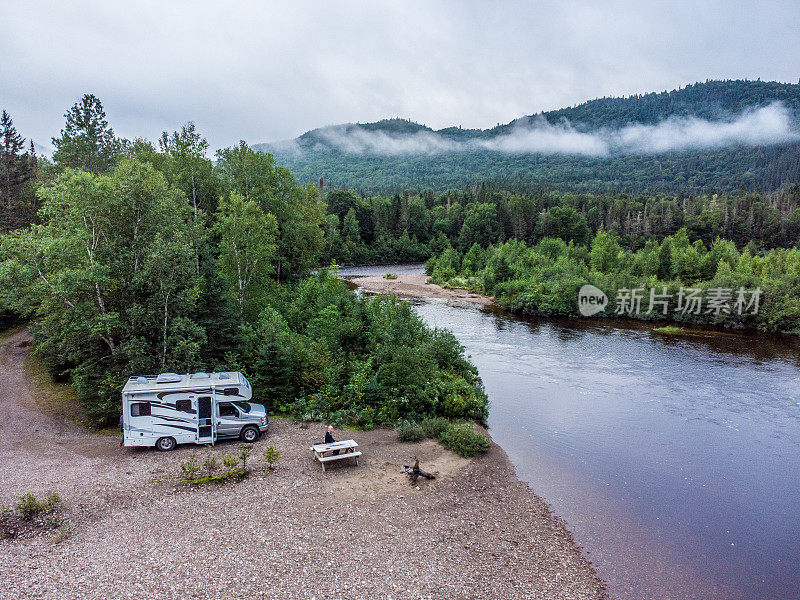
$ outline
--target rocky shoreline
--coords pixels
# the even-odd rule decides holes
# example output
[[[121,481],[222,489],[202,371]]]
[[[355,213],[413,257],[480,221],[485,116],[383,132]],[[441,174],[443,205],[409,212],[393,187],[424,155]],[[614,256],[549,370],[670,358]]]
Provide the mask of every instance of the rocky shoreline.
[[[393,294],[399,297],[410,298],[433,298],[462,301],[482,306],[488,306],[494,303],[494,298],[462,289],[455,289],[447,288],[428,282],[429,277],[423,273],[406,273],[397,275],[395,280],[376,276],[354,276],[346,278],[365,291],[373,293]]]

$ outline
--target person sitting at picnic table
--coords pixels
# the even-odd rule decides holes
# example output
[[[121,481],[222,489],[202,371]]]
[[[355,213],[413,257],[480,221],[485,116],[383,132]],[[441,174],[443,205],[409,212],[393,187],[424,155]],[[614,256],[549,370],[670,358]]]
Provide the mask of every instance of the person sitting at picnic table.
[[[325,437],[325,444],[335,443],[336,441],[333,436],[334,429],[333,425],[329,425],[326,432]],[[350,448],[346,448],[344,453],[352,453],[354,449]],[[340,450],[334,450],[331,455],[339,455]]]
[[[325,437],[325,444],[333,443],[336,441],[333,436],[334,429],[333,425],[329,425],[326,432]],[[332,454],[337,456],[339,454],[339,450],[335,450]]]

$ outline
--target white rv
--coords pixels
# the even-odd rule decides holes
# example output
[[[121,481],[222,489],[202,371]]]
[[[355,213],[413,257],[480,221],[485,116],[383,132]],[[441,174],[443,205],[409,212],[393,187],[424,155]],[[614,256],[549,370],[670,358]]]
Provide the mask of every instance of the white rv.
[[[250,402],[253,390],[244,375],[238,372],[184,374],[166,373],[155,376],[131,376],[122,391],[123,406],[122,425],[125,446],[153,446],[162,451],[170,451],[180,443],[213,444],[217,439],[238,438],[246,442],[255,442],[268,428],[268,417],[264,405]]]

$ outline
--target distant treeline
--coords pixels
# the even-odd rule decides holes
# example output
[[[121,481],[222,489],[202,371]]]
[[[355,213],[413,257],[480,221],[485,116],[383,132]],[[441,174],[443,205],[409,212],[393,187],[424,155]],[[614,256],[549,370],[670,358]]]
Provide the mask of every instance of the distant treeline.
[[[730,240],[740,249],[748,246],[752,255],[766,249],[796,246],[800,237],[800,185],[787,186],[783,191],[763,194],[743,191],[732,194],[692,196],[609,194],[602,195],[544,192],[520,194],[492,190],[493,186],[483,185],[471,190],[438,194],[428,190],[420,195],[406,193],[389,196],[361,196],[351,191],[329,189],[323,193],[327,204],[325,259],[345,263],[386,263],[422,260],[450,245],[464,252],[476,243],[483,248],[515,238],[532,245],[547,237],[582,244],[588,244],[597,231],[614,233],[624,247],[634,250],[641,248],[650,240],[660,241],[684,228],[689,239],[709,245],[718,237]]]

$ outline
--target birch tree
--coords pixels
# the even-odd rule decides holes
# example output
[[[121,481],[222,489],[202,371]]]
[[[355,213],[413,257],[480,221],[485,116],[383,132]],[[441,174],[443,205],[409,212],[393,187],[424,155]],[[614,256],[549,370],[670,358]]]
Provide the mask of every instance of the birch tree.
[[[263,301],[268,289],[269,277],[275,273],[274,263],[277,253],[278,224],[274,215],[264,212],[255,201],[246,199],[238,193],[233,193],[230,197],[221,201],[216,227],[220,237],[220,257],[219,262],[221,273],[227,283],[229,294],[237,303],[241,323],[257,316],[263,306]]]
[[[187,365],[205,334],[193,324],[199,278],[195,275],[193,242],[196,238],[190,209],[183,193],[170,187],[162,175],[150,165],[124,159],[112,173],[100,175],[66,169],[53,184],[39,190],[44,205],[40,213],[41,223],[4,235],[0,247],[4,260],[0,266],[0,299],[9,308],[31,320],[39,354],[52,371],[71,374],[90,419],[98,424],[113,422],[118,415],[119,389],[126,375]]]

